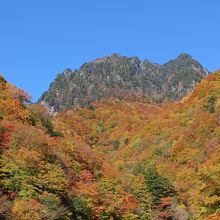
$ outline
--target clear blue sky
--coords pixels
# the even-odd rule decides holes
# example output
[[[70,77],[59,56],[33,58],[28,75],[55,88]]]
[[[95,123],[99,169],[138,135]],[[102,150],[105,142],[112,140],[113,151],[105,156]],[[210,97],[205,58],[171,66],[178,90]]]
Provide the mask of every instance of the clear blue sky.
[[[175,57],[182,52],[186,52],[190,54],[212,72],[220,67],[220,19],[219,15],[220,5],[220,0],[18,0],[0,0],[0,71],[8,80],[32,94],[34,102],[38,99],[42,92],[47,89],[58,73],[67,68],[77,69],[84,63],[99,57],[111,54],[115,52],[122,55],[135,56],[162,64]]]

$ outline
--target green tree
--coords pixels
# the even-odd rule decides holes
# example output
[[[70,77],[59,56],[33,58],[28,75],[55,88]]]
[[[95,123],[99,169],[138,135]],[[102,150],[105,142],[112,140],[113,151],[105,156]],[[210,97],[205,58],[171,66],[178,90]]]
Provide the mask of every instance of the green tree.
[[[148,188],[153,197],[153,205],[157,205],[160,204],[161,200],[161,198],[166,197],[170,197],[175,196],[175,191],[168,179],[160,175],[157,171],[155,167],[151,167],[149,168],[148,168],[145,174],[145,180]]]

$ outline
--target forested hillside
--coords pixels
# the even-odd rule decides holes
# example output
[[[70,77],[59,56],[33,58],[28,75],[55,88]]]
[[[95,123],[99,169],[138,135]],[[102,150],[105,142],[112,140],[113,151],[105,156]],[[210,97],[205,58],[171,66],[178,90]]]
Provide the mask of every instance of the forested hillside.
[[[117,97],[109,97],[93,103],[86,107],[75,107],[51,117],[43,106],[29,103],[30,97],[24,92],[11,85],[1,76],[0,83],[0,215],[0,219],[33,220],[55,219],[66,220],[75,219],[102,220],[106,219],[125,220],[145,220],[149,219],[162,220],[182,220],[193,219],[216,220],[220,219],[220,78],[220,72],[216,72],[200,82],[193,91],[178,102],[156,103],[150,99],[140,96],[127,96],[124,100]]]

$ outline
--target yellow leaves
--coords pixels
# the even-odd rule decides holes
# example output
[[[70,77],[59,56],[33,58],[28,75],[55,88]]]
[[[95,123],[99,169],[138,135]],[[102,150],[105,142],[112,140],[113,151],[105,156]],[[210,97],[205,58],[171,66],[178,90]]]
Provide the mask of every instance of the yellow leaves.
[[[122,160],[116,160],[114,166],[115,164],[115,166],[118,171],[121,171],[123,169],[124,165],[124,161]]]
[[[122,220],[134,220],[138,219],[139,216],[137,214],[131,213],[127,213],[122,216]]]
[[[15,120],[28,121],[31,115],[31,114],[25,107],[21,101],[18,97],[14,97],[9,91],[5,90],[0,92],[0,111],[3,115],[5,117],[9,120]]]
[[[0,90],[3,91],[7,89],[8,85],[7,81],[5,79],[1,74],[0,76]]]
[[[209,205],[220,203],[220,196],[215,195],[213,196],[209,196],[211,197],[205,196],[203,199],[205,207],[206,206],[211,206]]]
[[[202,164],[199,170],[199,174],[201,179],[203,180],[206,185],[203,190],[206,194],[207,195],[213,195],[216,191],[220,190],[220,181],[219,183],[220,175],[220,146],[218,146],[218,148],[215,153],[212,153],[209,158],[206,162]]]
[[[88,144],[92,147],[95,154],[102,152],[100,159],[103,168],[102,173],[107,180],[101,185],[113,189],[118,193],[118,201],[122,204],[124,195],[123,188],[131,189],[127,181],[135,164],[140,161],[144,164],[156,164],[161,174],[169,178],[177,191],[178,199],[189,204],[187,208],[193,210],[197,217],[202,213],[208,212],[203,205],[205,198],[214,199],[208,194],[214,193],[214,189],[218,188],[217,181],[219,177],[217,173],[219,171],[217,167],[213,165],[202,173],[204,176],[213,173],[212,178],[216,185],[206,186],[205,182],[198,173],[202,165],[213,153],[216,154],[219,132],[218,129],[217,114],[212,114],[204,111],[203,103],[207,102],[209,96],[215,91],[219,84],[216,76],[210,76],[207,80],[198,85],[193,93],[180,103],[157,105],[142,103],[125,101],[115,101],[113,99],[95,104],[95,110],[91,113],[84,109],[72,113],[71,120],[67,123],[66,128],[74,132],[78,132]],[[120,146],[116,151],[112,152],[110,147],[115,139],[120,140]],[[65,120],[68,120],[68,113],[60,116],[55,123],[64,122],[62,125],[65,129]],[[113,184],[124,187],[114,188],[110,180],[115,175],[121,182],[113,182]],[[78,185],[80,191],[87,192],[86,184],[81,181],[81,185]],[[110,192],[106,193],[105,189],[101,197],[106,199],[111,196],[115,198]],[[186,215],[185,207],[180,207],[178,213]],[[76,154],[84,155],[84,148],[87,152],[87,147],[82,146],[82,152]],[[141,178],[134,183],[141,188]],[[97,189],[93,181],[91,184],[92,189]],[[203,193],[206,188],[209,192],[205,197]],[[126,218],[133,218],[130,212]],[[89,195],[94,196],[93,192],[88,192]],[[125,145],[125,139],[129,140]],[[74,127],[70,125],[75,122]],[[92,141],[88,141],[89,136]],[[76,140],[76,136],[72,139]]]
[[[211,95],[216,95],[218,98],[219,100],[220,94],[220,79],[219,77],[220,73],[219,71],[211,75],[210,73],[207,78],[207,79],[202,80],[196,87],[192,93],[185,98],[183,99],[183,103],[187,104],[186,107],[193,106],[198,106],[203,107],[208,96]]]
[[[59,166],[55,164],[48,163],[44,164],[41,164],[41,169],[39,173],[35,176],[33,177],[33,181],[36,185],[42,189],[53,191],[63,191],[65,188],[67,184],[67,180],[63,171],[60,166]]]
[[[3,170],[6,172],[11,172],[12,175],[18,172],[21,172],[22,174],[22,170],[29,170],[29,172],[34,172],[37,168],[41,160],[41,155],[37,152],[33,150],[27,151],[27,149],[23,147],[22,146],[19,150],[9,149],[2,157],[2,164],[4,165]]]
[[[35,169],[38,165],[40,162],[42,158],[42,155],[36,151],[34,150],[28,150],[24,147],[22,147],[16,152],[11,152],[10,156],[14,158],[11,160],[15,160],[16,164],[21,168],[26,169],[26,168],[31,169]]]
[[[24,101],[28,101],[31,100],[31,96],[26,92],[16,87],[16,86],[9,83],[8,82],[7,91],[14,99],[20,99]]]
[[[46,216],[46,207],[37,201],[33,199],[19,199],[15,201],[13,206],[12,209],[12,218],[16,220],[31,220],[29,219],[37,220],[41,220],[45,218]]]
[[[23,147],[24,147],[28,149],[34,149],[40,152],[48,150],[49,149],[45,147],[49,145],[49,138],[46,136],[45,136],[44,132],[40,130],[33,126],[30,126],[19,123],[14,122],[13,124],[15,125],[15,130],[10,144],[12,148],[20,149],[18,148]]]
[[[142,165],[139,170],[145,170],[149,165],[154,164],[160,175],[168,178],[177,192],[176,214],[180,217],[187,216],[189,209],[194,219],[198,219],[203,215],[216,212],[216,204],[219,204],[220,177],[219,126],[220,122],[219,107],[215,107],[213,114],[204,110],[204,104],[209,101],[210,95],[215,94],[219,104],[219,90],[220,86],[218,74],[209,76],[207,80],[203,81],[196,87],[195,91],[180,103],[170,103],[158,105],[144,102],[112,99],[94,104],[95,108],[91,111],[87,109],[76,109],[62,113],[53,118],[54,127],[63,132],[64,137],[56,139],[45,136],[45,131],[39,122],[34,126],[30,126],[26,123],[31,115],[30,111],[35,115],[38,121],[48,115],[46,109],[38,105],[33,105],[26,108],[19,99],[21,95],[26,97],[27,95],[8,85],[0,93],[0,113],[4,114],[2,123],[12,119],[14,128],[11,140],[7,142],[8,149],[3,154],[1,162],[3,177],[2,183],[5,189],[17,192],[12,212],[15,219],[47,219],[45,206],[52,206],[59,207],[62,200],[59,194],[68,195],[68,200],[75,200],[75,211],[88,212],[91,218],[98,219],[112,219],[117,215],[124,219],[151,219],[151,195],[148,191],[144,176],[138,174],[144,172],[134,172],[134,166],[139,163]],[[210,219],[215,219],[217,215],[212,215]],[[111,150],[114,144],[116,150]],[[184,202],[187,206],[180,205]],[[0,86],[4,86],[0,81]]]
[[[196,160],[199,158],[200,150],[199,148],[195,149],[197,148],[189,148],[185,146],[186,147],[182,149],[175,157],[175,158],[179,165],[180,164],[188,164],[188,166],[196,166]]]

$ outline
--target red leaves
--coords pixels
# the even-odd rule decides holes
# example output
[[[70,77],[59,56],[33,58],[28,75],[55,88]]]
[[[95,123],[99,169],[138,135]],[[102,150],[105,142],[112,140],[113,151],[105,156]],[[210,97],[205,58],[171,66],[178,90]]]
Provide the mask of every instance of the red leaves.
[[[80,173],[80,181],[84,183],[92,183],[94,180],[93,174],[88,170],[82,170]]]
[[[220,218],[220,212],[218,212],[212,215],[210,215],[205,219],[208,220],[219,220]]]
[[[159,206],[160,209],[163,209],[170,206],[171,201],[171,197],[163,197],[165,198],[161,198],[161,202]]]
[[[127,194],[123,199],[122,209],[125,211],[133,210],[137,208],[138,206],[136,199],[132,196],[134,195],[131,195]]]
[[[16,193],[14,192],[1,192],[0,199],[0,219],[6,219],[2,216],[6,216],[4,215],[9,212],[11,208],[11,204],[12,200],[16,197]]]
[[[161,202],[159,206],[160,211],[159,216],[160,217],[163,219],[168,219],[174,215],[174,213],[172,209],[172,198],[170,197],[163,197],[165,198],[161,198]]]
[[[6,124],[2,126],[1,125],[0,138],[0,146],[4,147],[2,148],[7,148],[10,141],[12,131],[14,130],[14,126],[10,124]]]

